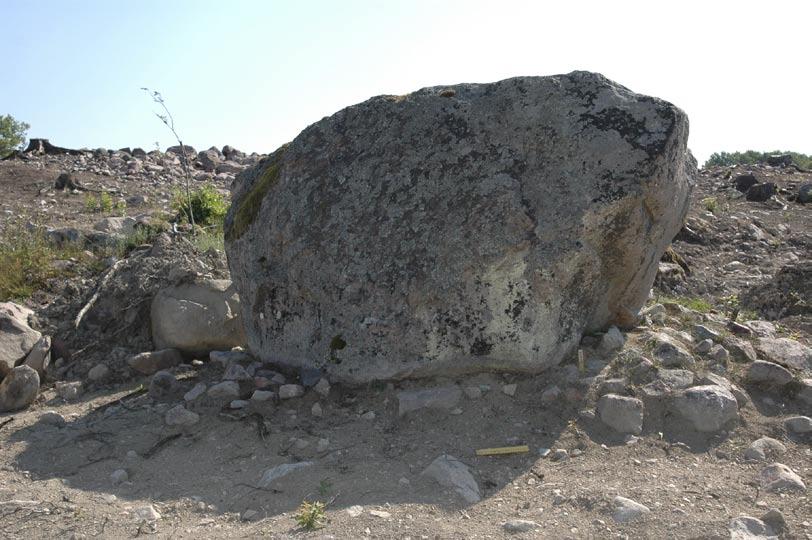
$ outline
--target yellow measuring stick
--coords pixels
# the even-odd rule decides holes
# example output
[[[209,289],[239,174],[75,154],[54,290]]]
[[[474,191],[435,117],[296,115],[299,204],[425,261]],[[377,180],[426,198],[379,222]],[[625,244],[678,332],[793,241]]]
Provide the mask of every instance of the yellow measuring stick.
[[[526,445],[521,445],[519,446],[504,447],[490,448],[480,449],[476,450],[476,455],[479,456],[506,455],[509,454],[528,453],[530,448]]]

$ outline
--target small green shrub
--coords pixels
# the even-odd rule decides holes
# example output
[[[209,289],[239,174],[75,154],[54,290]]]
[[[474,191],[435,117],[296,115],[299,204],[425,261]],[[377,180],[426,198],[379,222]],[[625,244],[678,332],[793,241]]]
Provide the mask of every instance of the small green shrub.
[[[201,226],[212,225],[221,227],[228,209],[228,204],[224,196],[220,194],[212,184],[205,184],[198,189],[191,191],[190,197],[183,189],[176,191],[173,198],[172,207],[179,219],[185,222],[191,222],[190,217],[194,217],[194,223]]]
[[[325,504],[318,501],[311,502],[304,500],[300,506],[295,516],[295,520],[297,524],[306,530],[313,530],[322,526],[325,518]]]
[[[123,201],[114,202],[111,195],[106,192],[101,192],[98,197],[91,193],[86,194],[84,204],[86,213],[96,213],[109,214],[115,209],[122,214],[126,208],[126,203]]]
[[[708,212],[715,213],[718,208],[718,200],[714,197],[709,197],[701,200],[702,205]]]
[[[24,223],[7,223],[0,233],[0,301],[19,300],[30,297],[35,291],[46,288],[49,279],[73,274],[73,270],[56,267],[53,262],[60,260],[72,260],[81,264],[86,256],[80,246],[71,244],[59,246],[52,244],[45,236],[41,228],[26,228]]]
[[[713,308],[712,304],[703,298],[695,297],[664,297],[660,298],[660,302],[672,302],[697,312],[704,313],[710,312]]]

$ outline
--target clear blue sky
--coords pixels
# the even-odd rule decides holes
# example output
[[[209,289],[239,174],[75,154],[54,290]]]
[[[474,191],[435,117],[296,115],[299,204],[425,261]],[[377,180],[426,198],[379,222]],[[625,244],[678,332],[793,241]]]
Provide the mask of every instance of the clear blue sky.
[[[163,93],[185,141],[198,149],[229,144],[247,151],[269,152],[318,119],[376,94],[402,94],[428,85],[492,81],[516,75],[547,75],[582,69],[598,71],[636,91],[668,99],[687,111],[691,120],[691,147],[702,161],[715,150],[790,149],[812,154],[812,121],[809,23],[812,19],[811,3],[794,1],[734,2],[575,1],[571,2],[447,1],[290,1],[0,0],[0,31],[6,52],[0,82],[0,114],[9,114],[32,125],[29,136],[50,138],[54,144],[73,147],[169,146],[173,139],[152,113],[157,109],[139,87],[148,86]]]

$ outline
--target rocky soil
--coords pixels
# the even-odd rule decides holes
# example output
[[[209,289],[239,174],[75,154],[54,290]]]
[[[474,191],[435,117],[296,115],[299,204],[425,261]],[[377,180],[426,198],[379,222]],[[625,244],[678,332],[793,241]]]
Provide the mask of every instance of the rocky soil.
[[[5,371],[0,399],[34,400],[20,409],[0,413],[0,536],[7,538],[123,538],[149,535],[159,538],[723,538],[812,538],[812,347],[812,206],[798,200],[812,173],[767,165],[701,170],[687,221],[661,263],[655,287],[635,329],[623,333],[614,328],[583,338],[578,354],[539,376],[490,374],[344,387],[308,370],[289,372],[257,361],[239,348],[196,355],[181,341],[154,352],[151,315],[158,290],[192,288],[206,300],[178,304],[185,309],[195,303],[209,315],[229,301],[211,281],[228,277],[223,253],[197,248],[184,231],[171,229],[120,259],[104,259],[72,276],[56,279],[22,303],[31,313],[6,305],[0,312],[1,351],[20,351]],[[52,231],[74,229],[92,252],[94,226],[107,217],[85,211],[84,192],[52,188],[61,173],[71,171],[84,187],[111,191],[128,202],[120,212],[137,221],[143,215],[165,218],[173,187],[181,184],[179,163],[170,151],[136,159],[133,151],[37,156],[0,162],[0,183],[8,226],[29,220]],[[304,500],[326,504],[322,526],[308,531],[295,521]],[[194,169],[227,193],[234,171],[207,173],[201,157]],[[759,186],[773,182],[776,187],[740,192],[751,172]],[[246,167],[254,158],[232,154],[232,161]],[[508,447],[508,454],[482,455],[482,450]]]

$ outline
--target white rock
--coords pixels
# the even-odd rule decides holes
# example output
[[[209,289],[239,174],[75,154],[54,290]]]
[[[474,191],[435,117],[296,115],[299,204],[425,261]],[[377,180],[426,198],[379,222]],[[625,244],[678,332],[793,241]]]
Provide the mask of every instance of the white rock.
[[[83,393],[83,387],[82,383],[77,381],[78,382],[72,382],[56,383],[56,392],[61,398],[67,401],[71,401],[76,399]]]
[[[251,397],[251,402],[259,402],[257,403],[272,401],[275,395],[275,393],[271,391],[261,390],[255,390]]]
[[[597,403],[596,412],[604,423],[616,431],[624,434],[629,433],[637,435],[641,433],[643,420],[644,410],[643,402],[639,399],[611,394],[606,394],[599,399]]]
[[[323,411],[321,405],[318,403],[314,403],[312,407],[311,408],[311,414],[315,417],[322,417],[323,415]]]
[[[728,527],[731,540],[776,540],[779,538],[770,527],[762,521],[756,518],[748,516],[740,516],[731,520]]]
[[[619,496],[616,496],[613,500],[614,508],[613,519],[619,523],[628,523],[640,519],[650,512],[649,508],[631,499]]]
[[[622,348],[625,342],[625,338],[620,330],[616,326],[611,326],[601,339],[600,348],[605,353],[610,353],[618,350]]]
[[[512,397],[515,396],[517,389],[517,384],[505,384],[507,385],[503,385],[502,390],[503,394],[507,395]]]
[[[539,524],[530,520],[514,519],[508,521],[503,524],[503,529],[507,532],[513,534],[529,532],[540,528]]]
[[[331,387],[328,380],[325,378],[321,378],[318,382],[313,388],[315,392],[323,397],[328,397],[330,392]]]
[[[195,283],[187,283],[162,289],[153,298],[150,317],[153,340],[157,349],[173,348],[185,352],[195,354],[207,354],[213,350],[226,350],[245,344],[245,336],[240,315],[240,299],[229,280],[202,280]]]
[[[436,459],[420,474],[433,479],[441,485],[445,487],[452,488],[468,503],[473,503],[478,502],[481,498],[480,491],[476,481],[466,465],[453,456],[443,454]]]
[[[363,511],[363,507],[359,505],[354,505],[347,508],[346,511],[349,516],[353,518],[356,518],[362,515]]]
[[[139,521],[156,521],[161,519],[161,514],[151,505],[139,507],[134,509],[134,513],[136,517]]]
[[[293,472],[313,465],[313,462],[303,461],[303,462],[283,464],[274,467],[265,471],[262,476],[257,486],[264,489],[268,488],[277,480]]]
[[[792,381],[793,377],[792,373],[784,367],[778,364],[759,360],[752,363],[749,367],[747,373],[747,381],[752,384],[758,384],[770,386],[782,386]]]
[[[738,417],[738,403],[732,393],[723,387],[714,385],[692,387],[681,391],[672,400],[671,407],[675,412],[690,422],[697,431],[704,432],[713,432],[718,431],[728,423]]]
[[[778,463],[774,463],[761,470],[760,477],[760,482],[763,488],[769,491],[805,491],[806,487],[802,479],[794,471],[784,464]]]
[[[297,398],[303,396],[305,392],[304,386],[293,384],[286,384],[279,387],[279,398],[284,400],[289,399]]]

